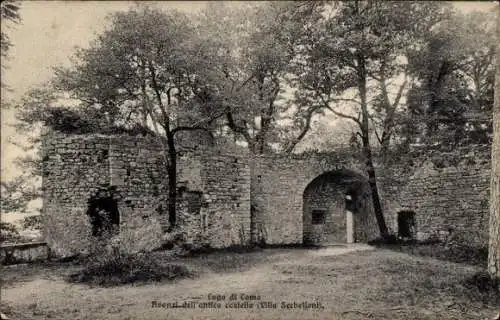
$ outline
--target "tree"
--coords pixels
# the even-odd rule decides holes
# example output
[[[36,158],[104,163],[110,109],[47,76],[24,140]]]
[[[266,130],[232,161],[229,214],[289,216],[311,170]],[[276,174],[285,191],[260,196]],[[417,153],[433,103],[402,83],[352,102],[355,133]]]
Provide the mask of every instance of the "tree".
[[[12,46],[12,43],[8,35],[4,30],[10,27],[12,23],[15,24],[19,23],[21,20],[19,13],[19,5],[17,1],[7,0],[1,2],[1,8],[2,30],[0,33],[0,37],[1,57],[3,62],[8,58],[8,54],[9,50]],[[2,63],[2,69],[6,67],[5,63]],[[2,81],[2,88],[4,85]]]
[[[401,97],[406,85],[405,80],[397,89],[396,97],[390,102],[388,90],[388,80],[405,74],[407,66],[404,57],[414,44],[420,32],[429,28],[440,19],[442,9],[440,4],[427,2],[423,3],[411,2],[352,1],[330,3],[326,5],[316,33],[303,47],[303,71],[298,81],[303,104],[319,109],[328,110],[337,116],[352,121],[357,125],[373,200],[374,210],[382,238],[388,237],[388,231],[383,214],[378,192],[371,138],[375,135],[379,137],[380,143],[387,148],[393,133],[396,109],[400,104]],[[383,133],[379,136],[374,130],[381,127]],[[341,106],[347,111],[338,111]]]
[[[303,134],[292,132],[288,135],[283,134],[294,125],[292,120],[286,128],[284,121],[290,116],[284,115],[294,110],[296,100],[283,94],[289,87],[288,76],[294,72],[293,60],[297,55],[297,47],[311,32],[314,19],[319,13],[317,4],[304,2],[263,2],[248,4],[236,11],[229,5],[218,3],[211,4],[202,16],[201,28],[206,37],[220,39],[219,50],[211,51],[214,57],[210,61],[219,61],[219,65],[209,71],[215,99],[219,109],[224,115],[222,126],[228,128],[230,133],[247,144],[250,151],[256,154],[287,149],[286,145],[287,141],[296,140],[295,144],[303,138],[308,129],[312,113],[307,115],[307,130]],[[219,22],[224,20],[223,28]]]
[[[57,68],[54,78],[49,89],[33,94],[44,104],[36,103],[24,114],[26,119],[41,120],[52,127],[63,131],[92,132],[110,132],[114,128],[132,129],[138,127],[155,136],[163,149],[164,161],[168,175],[168,204],[169,229],[174,228],[176,223],[176,169],[177,165],[176,136],[183,131],[194,131],[198,130],[210,133],[210,126],[214,107],[207,97],[207,83],[197,74],[209,63],[192,24],[187,16],[177,11],[164,12],[150,7],[140,7],[124,12],[110,14],[111,26],[98,36],[88,49],[80,49],[73,58],[72,66],[68,68]],[[70,101],[74,106],[61,108],[61,101],[68,105]]]
[[[415,79],[408,95],[408,106],[412,116],[412,121],[421,124],[419,128],[414,128],[414,134],[420,135],[423,143],[428,144],[437,144],[451,148],[459,144],[472,143],[489,143],[491,130],[491,108],[493,104],[494,48],[495,41],[491,13],[473,12],[466,15],[455,13],[449,16],[425,34],[427,40],[422,45],[415,49],[409,57],[410,72]]]
[[[19,23],[21,19],[19,13],[19,5],[17,1],[8,0],[1,2],[1,16],[2,22]],[[6,58],[9,50],[12,44],[8,35],[2,30],[0,34],[1,36],[1,54],[2,58]]]
[[[34,186],[27,183],[28,179],[24,176],[19,176],[14,179],[10,181],[3,181],[0,183],[1,187],[1,192],[0,207],[2,212],[6,212],[25,211],[29,202],[39,197],[40,197],[40,191]]]
[[[491,178],[490,201],[490,216],[489,227],[490,225],[489,242],[488,271],[492,278],[500,279],[500,62],[500,46],[497,42],[496,60],[497,59],[496,69],[495,92],[494,106],[493,110],[494,134],[492,146],[492,163]],[[497,34],[500,34],[500,6],[497,6],[497,27],[496,25]]]

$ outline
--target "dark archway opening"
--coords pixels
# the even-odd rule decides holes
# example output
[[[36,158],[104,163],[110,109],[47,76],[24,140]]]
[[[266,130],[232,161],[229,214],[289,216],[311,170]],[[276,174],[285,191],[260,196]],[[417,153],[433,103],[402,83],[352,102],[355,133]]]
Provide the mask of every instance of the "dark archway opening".
[[[414,239],[416,235],[416,212],[408,210],[404,210],[397,213],[398,236],[403,239]]]
[[[315,178],[305,189],[303,195],[303,243],[310,245],[321,245],[339,243],[349,243],[363,241],[367,241],[367,236],[364,231],[368,218],[372,213],[369,184],[364,176],[349,170],[339,170],[325,173]]]
[[[88,206],[87,211],[92,229],[92,234],[94,237],[111,236],[118,234],[119,230],[120,218],[118,207],[119,196],[114,186],[101,188],[88,200]]]

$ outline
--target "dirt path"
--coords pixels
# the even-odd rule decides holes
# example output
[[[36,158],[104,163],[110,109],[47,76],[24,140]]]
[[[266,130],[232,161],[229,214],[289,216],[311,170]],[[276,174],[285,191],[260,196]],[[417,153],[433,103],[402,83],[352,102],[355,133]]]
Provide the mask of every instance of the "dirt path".
[[[281,291],[287,292],[286,286],[290,286],[289,295],[294,296],[295,289],[288,282],[289,276],[281,271],[291,266],[306,265],[317,256],[333,256],[370,248],[366,246],[351,246],[349,247],[332,247],[316,250],[302,250],[286,252],[273,257],[276,262],[260,265],[247,271],[224,274],[210,274],[201,278],[180,280],[170,284],[127,286],[116,288],[92,288],[82,285],[69,284],[61,279],[50,280],[46,279],[39,279],[3,290],[2,300],[14,306],[24,305],[33,312],[35,317],[85,319],[89,312],[97,312],[101,315],[93,314],[92,319],[172,319],[230,319],[239,318],[244,319],[259,318],[273,314],[272,318],[279,316],[274,309],[257,309],[257,303],[264,302],[280,303],[282,299],[276,292]],[[196,308],[181,308],[161,307],[162,303],[176,303],[181,305],[185,302],[194,302]],[[297,296],[297,300],[286,300],[292,302],[302,302],[305,297]],[[229,300],[232,294],[236,294],[237,300]],[[282,284],[275,292],[275,284]],[[152,307],[153,301],[158,302],[157,307]],[[229,301],[233,304],[226,306]]]
[[[354,245],[313,250],[274,250],[271,261],[260,264],[246,271],[222,274],[208,273],[194,279],[184,279],[169,283],[103,288],[93,288],[83,285],[69,284],[61,278],[39,279],[17,284],[2,290],[2,301],[30,315],[29,319],[246,319],[433,319],[474,319],[463,314],[446,317],[438,314],[426,305],[434,300],[409,301],[398,292],[387,291],[395,283],[401,281],[394,272],[402,261],[411,265],[414,258],[399,253],[374,251],[370,246]],[[389,293],[395,297],[388,300],[383,296]],[[471,272],[466,266],[458,272]],[[394,262],[387,264],[388,259]],[[387,273],[383,268],[389,268]]]

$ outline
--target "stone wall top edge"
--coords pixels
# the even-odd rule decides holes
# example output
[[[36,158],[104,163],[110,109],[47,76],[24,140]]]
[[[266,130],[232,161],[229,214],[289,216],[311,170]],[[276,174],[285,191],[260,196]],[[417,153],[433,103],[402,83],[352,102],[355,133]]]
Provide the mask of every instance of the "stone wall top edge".
[[[287,161],[291,160],[306,161],[316,160],[339,161],[343,163],[362,163],[351,157],[347,157],[343,154],[334,151],[330,152],[311,153],[271,154],[256,155],[251,153],[243,153],[237,154],[233,152],[228,152],[218,149],[187,149],[181,148],[178,152],[180,156],[190,155],[198,157],[221,157],[236,158],[249,161]],[[128,145],[131,147],[138,146],[142,148],[149,147],[156,150],[161,147],[154,137],[122,134],[102,134],[98,133],[86,134],[72,134],[50,131],[44,135],[44,142],[69,143],[91,142],[93,141],[101,143],[106,142],[112,145],[134,142],[134,146]],[[485,163],[481,164],[469,165],[450,166],[443,168],[434,168],[437,174],[447,173],[451,171],[460,172],[467,170],[476,169],[483,170],[491,168],[491,163]],[[401,168],[402,164],[396,164],[385,167],[375,164],[376,169],[394,169]],[[425,158],[431,158],[430,156]]]

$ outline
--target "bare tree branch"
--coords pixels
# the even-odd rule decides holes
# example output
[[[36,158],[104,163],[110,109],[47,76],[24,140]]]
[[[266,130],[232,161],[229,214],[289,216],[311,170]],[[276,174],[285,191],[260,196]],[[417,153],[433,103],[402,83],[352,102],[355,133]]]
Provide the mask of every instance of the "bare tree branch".
[[[318,106],[310,108],[307,113],[306,118],[306,122],[304,126],[298,136],[291,142],[289,144],[285,149],[285,153],[292,153],[298,143],[302,140],[310,129],[311,120],[314,113],[316,111],[322,107],[323,106],[319,105]]]
[[[345,114],[337,111],[332,108],[324,98],[320,95],[319,96],[322,101],[323,105],[323,106],[337,116],[344,118],[349,119],[361,126],[361,122],[356,117]],[[339,99],[339,101],[349,100],[349,101],[353,99]]]

